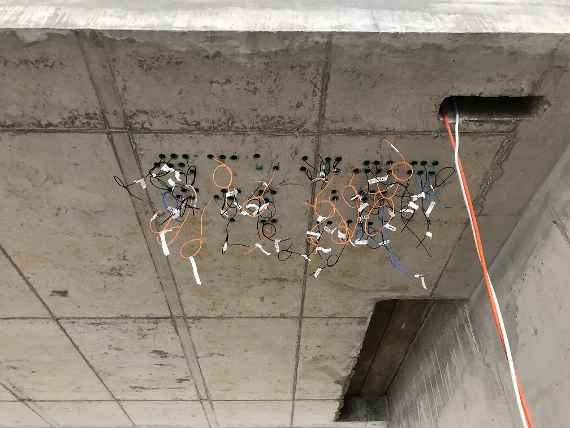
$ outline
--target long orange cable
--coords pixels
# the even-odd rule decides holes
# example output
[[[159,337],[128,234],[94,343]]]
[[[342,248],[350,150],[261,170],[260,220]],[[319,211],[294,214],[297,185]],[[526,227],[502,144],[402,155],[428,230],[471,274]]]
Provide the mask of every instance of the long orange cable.
[[[457,161],[459,168],[460,179],[462,182],[465,190],[467,206],[469,212],[479,259],[483,274],[484,283],[496,328],[503,350],[506,354],[507,350],[501,327],[501,323],[499,317],[499,310],[495,305],[494,292],[490,277],[479,227],[471,195],[460,157],[458,156]],[[517,384],[526,422],[529,428],[534,428],[534,423],[518,374],[515,374]],[[446,127],[450,144],[455,152],[456,142],[447,116],[443,115],[443,120]]]

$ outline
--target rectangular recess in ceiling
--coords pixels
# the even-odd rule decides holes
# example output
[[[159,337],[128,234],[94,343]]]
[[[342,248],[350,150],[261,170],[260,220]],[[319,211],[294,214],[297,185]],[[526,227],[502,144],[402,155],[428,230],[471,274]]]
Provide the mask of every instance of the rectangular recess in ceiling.
[[[462,120],[471,121],[516,121],[530,118],[538,114],[543,111],[548,107],[548,103],[544,97],[538,96],[532,96],[512,97],[504,96],[494,97],[472,96],[451,96],[444,99],[440,106],[439,113],[441,117],[444,113],[449,117],[450,121],[454,121],[456,109],[458,111]]]

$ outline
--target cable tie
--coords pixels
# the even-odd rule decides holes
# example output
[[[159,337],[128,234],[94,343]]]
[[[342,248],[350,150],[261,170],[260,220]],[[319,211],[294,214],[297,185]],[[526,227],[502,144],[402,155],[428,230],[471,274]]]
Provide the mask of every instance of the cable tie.
[[[325,254],[327,254],[331,252],[333,250],[330,248],[317,247],[316,250],[317,251],[319,251]]]
[[[415,274],[414,277],[419,279],[421,281],[421,285],[426,291],[427,289],[427,287],[425,282],[425,278],[423,274]]]
[[[201,286],[202,284],[197,268],[197,267],[194,256],[190,256],[189,258],[192,268],[195,281],[198,286]]]
[[[384,228],[385,228],[391,231],[396,231],[397,229],[398,228],[388,223],[387,222],[384,226]]]
[[[317,238],[318,239],[320,239],[321,235],[321,233],[317,232],[308,231],[307,230],[306,235],[311,236],[313,236]]]
[[[432,239],[433,235],[431,231],[426,231],[425,235],[430,239]]]
[[[256,243],[255,246],[256,247],[264,254],[268,256],[272,254],[271,253],[265,250],[261,244],[260,243]]]
[[[132,181],[135,183],[141,184],[140,185],[143,190],[147,188],[146,181],[145,183],[145,178],[142,178],[140,179]]]
[[[434,208],[436,204],[437,203],[433,200],[432,200],[429,205],[425,213],[426,217],[429,217]]]
[[[318,278],[318,277],[322,270],[322,268],[317,268],[314,273],[314,275],[313,273],[314,278]]]
[[[274,241],[274,245],[276,253],[280,253],[280,248],[279,243],[280,241],[281,240],[277,239]]]
[[[408,206],[412,208],[414,210],[415,210],[419,209],[419,206],[415,203],[411,201],[408,204]]]

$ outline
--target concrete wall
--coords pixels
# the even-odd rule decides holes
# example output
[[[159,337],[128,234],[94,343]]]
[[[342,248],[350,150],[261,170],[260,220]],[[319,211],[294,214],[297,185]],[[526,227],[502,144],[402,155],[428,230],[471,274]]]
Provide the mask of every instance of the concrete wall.
[[[506,320],[515,359],[537,427],[567,427],[570,416],[568,401],[570,394],[570,330],[568,306],[570,299],[570,236],[570,149],[568,149],[544,185],[535,195],[522,218],[495,262],[492,274]],[[495,331],[485,293],[480,288],[466,304],[438,304],[427,320],[391,389],[391,428],[438,427],[520,427],[506,365]]]

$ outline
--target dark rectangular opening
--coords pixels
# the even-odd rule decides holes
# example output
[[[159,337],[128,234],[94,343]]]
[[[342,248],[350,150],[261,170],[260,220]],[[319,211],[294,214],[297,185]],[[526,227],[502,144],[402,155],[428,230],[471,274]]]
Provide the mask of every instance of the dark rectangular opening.
[[[495,97],[467,96],[451,96],[444,99],[440,106],[439,112],[440,116],[447,115],[450,121],[454,121],[456,109],[459,112],[461,120],[472,121],[514,121],[526,119],[534,116],[545,110],[548,104],[544,98],[539,96],[509,97],[505,96]]]
[[[351,378],[350,383],[344,397],[344,401],[338,417],[338,421],[378,421],[387,419],[387,396],[389,388],[399,369],[433,302],[422,300],[389,300],[378,302],[375,306],[364,340],[359,357]]]

